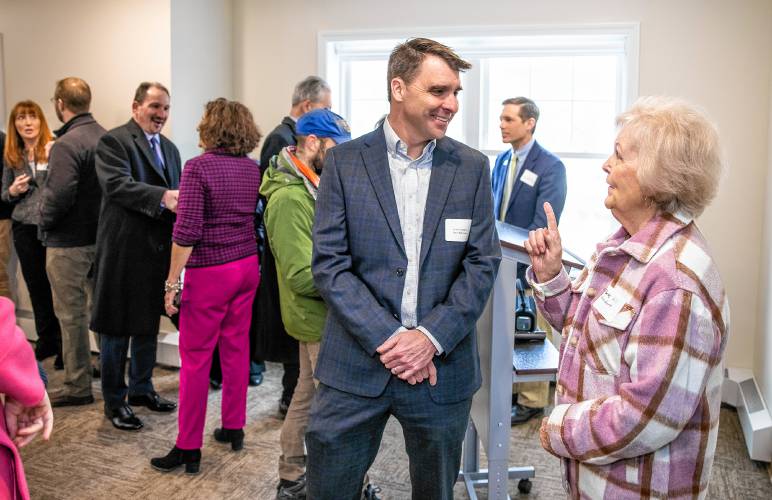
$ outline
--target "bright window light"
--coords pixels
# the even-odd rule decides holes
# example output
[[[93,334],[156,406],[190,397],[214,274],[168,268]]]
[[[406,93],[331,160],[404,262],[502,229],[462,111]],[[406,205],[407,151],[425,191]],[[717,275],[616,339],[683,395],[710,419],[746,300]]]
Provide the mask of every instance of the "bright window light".
[[[353,138],[370,132],[388,111],[386,73],[388,56],[395,45],[411,37],[423,36],[435,39],[451,47],[474,66],[463,74],[459,111],[449,126],[447,135],[479,150],[491,157],[491,167],[496,155],[509,146],[501,142],[499,119],[503,99],[519,96],[531,97],[541,109],[535,138],[544,147],[559,156],[567,167],[568,195],[560,223],[561,233],[570,250],[586,260],[594,250],[595,245],[619,226],[603,204],[607,187],[601,166],[612,150],[615,133],[614,118],[629,105],[637,94],[638,28],[636,24],[598,26],[438,28],[403,31],[366,31],[319,34],[319,70],[333,88],[333,108],[350,122]]]

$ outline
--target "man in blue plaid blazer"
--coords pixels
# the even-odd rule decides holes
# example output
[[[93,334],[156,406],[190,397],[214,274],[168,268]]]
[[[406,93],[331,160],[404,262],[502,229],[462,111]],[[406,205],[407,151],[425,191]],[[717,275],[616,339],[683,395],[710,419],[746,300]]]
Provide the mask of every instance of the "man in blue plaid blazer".
[[[434,41],[418,38],[397,46],[390,57],[388,73],[390,112],[378,130],[328,151],[317,198],[312,269],[316,285],[329,308],[315,375],[320,383],[311,411],[306,440],[308,451],[307,478],[309,499],[359,499],[364,474],[376,457],[385,423],[392,414],[402,425],[409,460],[413,499],[452,498],[472,396],[481,384],[475,324],[489,296],[500,261],[500,249],[494,223],[488,159],[477,151],[444,136],[449,123],[458,108],[459,72],[471,67],[449,48]]]

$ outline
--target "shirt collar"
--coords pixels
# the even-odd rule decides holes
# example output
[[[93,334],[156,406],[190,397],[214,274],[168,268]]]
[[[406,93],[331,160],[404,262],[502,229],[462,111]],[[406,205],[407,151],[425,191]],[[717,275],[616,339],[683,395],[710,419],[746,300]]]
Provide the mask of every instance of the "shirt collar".
[[[415,161],[407,155],[407,145],[398,136],[389,123],[388,115],[384,120],[383,127],[388,153],[401,156],[411,161]],[[425,146],[420,157],[415,160],[422,164],[421,160],[431,156],[436,146],[436,139],[434,139]]]
[[[150,144],[152,144],[152,139],[155,138],[158,142],[159,146],[160,144],[160,134],[149,134],[143,130],[143,132],[147,139]]]
[[[515,150],[514,147],[512,148],[514,153],[518,158],[519,164],[522,164],[525,159],[532,148],[535,140],[532,136],[531,140],[520,148]]]
[[[642,263],[648,263],[652,257],[656,254],[665,242],[670,239],[673,235],[687,226],[692,222],[693,218],[682,212],[672,213],[663,212],[657,214],[650,220],[634,235],[630,236],[622,226],[607,240],[597,246],[598,254],[610,248],[615,248],[626,253]]]

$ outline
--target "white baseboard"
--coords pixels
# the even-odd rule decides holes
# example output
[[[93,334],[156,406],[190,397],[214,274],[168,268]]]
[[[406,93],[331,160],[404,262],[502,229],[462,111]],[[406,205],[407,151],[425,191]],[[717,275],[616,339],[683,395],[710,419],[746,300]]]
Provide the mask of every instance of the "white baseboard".
[[[166,317],[162,317],[158,336],[157,357],[157,363],[168,366],[180,368],[180,360],[178,346],[179,334],[171,322]],[[33,341],[37,341],[37,336],[32,312],[22,309],[17,309],[17,322],[24,332],[28,340]],[[99,352],[99,347],[97,343],[95,334],[91,331],[90,340],[91,352]]]
[[[772,417],[753,376],[753,372],[748,369],[726,368],[722,390],[722,402],[736,407],[738,416],[751,460],[772,462]]]

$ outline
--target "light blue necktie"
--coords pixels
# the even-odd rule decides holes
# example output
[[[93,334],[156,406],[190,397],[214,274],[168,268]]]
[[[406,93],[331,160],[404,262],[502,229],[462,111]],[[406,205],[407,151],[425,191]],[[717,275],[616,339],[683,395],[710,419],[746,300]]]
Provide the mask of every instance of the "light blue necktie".
[[[163,157],[158,139],[156,136],[153,136],[150,141],[151,148],[153,152],[158,166],[163,170],[165,170],[165,163]]]

